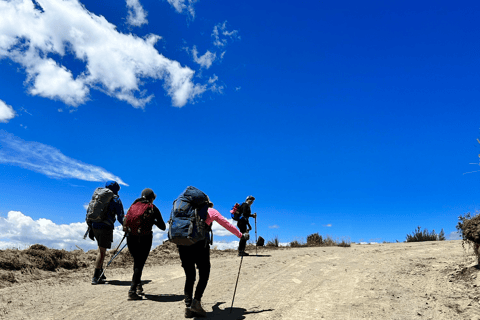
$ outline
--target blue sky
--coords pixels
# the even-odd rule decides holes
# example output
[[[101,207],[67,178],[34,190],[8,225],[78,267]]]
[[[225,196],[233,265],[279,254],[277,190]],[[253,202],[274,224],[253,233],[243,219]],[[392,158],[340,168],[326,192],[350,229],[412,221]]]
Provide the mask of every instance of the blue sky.
[[[0,0],[0,247],[25,247],[36,242],[67,249],[95,247],[93,242],[83,240],[85,208],[94,189],[111,178],[123,183],[120,195],[126,210],[146,186],[157,193],[156,203],[167,221],[172,202],[189,184],[204,190],[225,216],[233,204],[253,195],[257,198],[251,210],[258,213],[257,233],[268,240],[278,235],[281,242],[304,240],[311,232],[358,242],[402,241],[417,227],[441,230],[453,238],[458,215],[477,211],[479,134],[480,120],[478,17],[480,6],[477,2],[424,1],[370,2],[347,1],[331,3],[280,1],[191,1],[182,0],[150,1]],[[219,247],[234,246],[236,238],[217,225],[215,231]],[[155,245],[165,239],[165,233],[155,231]]]

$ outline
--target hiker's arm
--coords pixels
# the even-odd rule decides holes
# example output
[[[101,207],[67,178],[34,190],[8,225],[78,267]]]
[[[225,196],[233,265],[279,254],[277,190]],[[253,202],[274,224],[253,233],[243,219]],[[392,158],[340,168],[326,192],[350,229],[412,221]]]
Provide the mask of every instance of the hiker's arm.
[[[163,231],[167,230],[166,229],[166,226],[162,217],[161,214],[160,210],[154,205],[153,210],[154,208],[154,214],[155,220],[154,222],[157,227]]]
[[[123,225],[124,215],[124,210],[123,205],[119,197],[117,197],[114,201],[116,216],[119,223]]]
[[[211,207],[208,211],[209,217],[206,222],[208,225],[210,221],[210,225],[213,221],[216,221],[223,227],[239,238],[243,237],[242,236],[242,233],[234,226],[230,223],[229,223],[227,219],[221,215],[218,211],[212,208]]]

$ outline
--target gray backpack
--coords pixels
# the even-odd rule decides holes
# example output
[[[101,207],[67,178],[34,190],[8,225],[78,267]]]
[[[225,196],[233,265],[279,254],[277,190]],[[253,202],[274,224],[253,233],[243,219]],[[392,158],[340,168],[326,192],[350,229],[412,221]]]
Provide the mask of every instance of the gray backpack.
[[[114,197],[114,193],[110,189],[106,188],[102,188],[98,187],[94,192],[91,200],[89,204],[87,209],[86,220],[87,223],[94,222],[100,222],[106,219],[106,213],[108,206],[110,202]]]

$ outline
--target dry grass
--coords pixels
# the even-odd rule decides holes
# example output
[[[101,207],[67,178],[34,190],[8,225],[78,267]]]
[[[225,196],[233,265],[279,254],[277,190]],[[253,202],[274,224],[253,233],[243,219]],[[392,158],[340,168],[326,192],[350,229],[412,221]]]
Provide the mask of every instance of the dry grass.
[[[315,234],[308,235],[306,243],[298,240],[291,241],[289,245],[291,247],[308,247],[329,246],[351,247],[351,242],[347,239],[338,240],[338,239],[334,240],[331,236],[327,235],[324,239],[319,233],[313,233]]]

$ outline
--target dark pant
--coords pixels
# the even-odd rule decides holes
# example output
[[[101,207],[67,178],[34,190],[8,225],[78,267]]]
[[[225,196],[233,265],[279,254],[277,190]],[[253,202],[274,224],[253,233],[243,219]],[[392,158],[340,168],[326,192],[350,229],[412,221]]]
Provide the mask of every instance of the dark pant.
[[[193,245],[189,246],[184,246],[178,245],[179,254],[186,277],[184,289],[184,293],[186,297],[186,301],[187,305],[191,301],[193,294],[193,289],[196,278],[195,264],[199,271],[199,280],[196,287],[194,299],[200,301],[207,285],[209,277],[211,264],[210,263],[210,247],[206,241],[205,241],[200,241]]]
[[[134,260],[133,273],[131,286],[130,290],[135,292],[137,285],[141,284],[141,278],[143,269],[151,248],[153,235],[149,234],[150,235],[142,235],[138,236],[130,235],[127,238],[127,242],[128,248]]]
[[[247,232],[247,225],[245,221],[241,220],[239,222],[238,220],[237,226],[242,234],[246,232]],[[247,240],[242,237],[239,242],[239,244],[238,251],[241,252],[245,250],[246,246]]]

